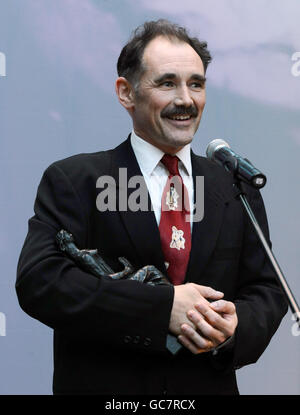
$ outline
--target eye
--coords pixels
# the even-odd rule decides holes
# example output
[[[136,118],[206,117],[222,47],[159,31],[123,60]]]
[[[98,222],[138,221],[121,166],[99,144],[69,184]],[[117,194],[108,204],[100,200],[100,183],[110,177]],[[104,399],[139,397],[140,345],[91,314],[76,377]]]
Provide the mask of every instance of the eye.
[[[173,81],[165,81],[161,83],[161,86],[164,86],[168,88],[173,87],[175,85]]]
[[[196,89],[203,89],[205,85],[204,83],[198,82],[193,82],[189,85],[193,88]]]

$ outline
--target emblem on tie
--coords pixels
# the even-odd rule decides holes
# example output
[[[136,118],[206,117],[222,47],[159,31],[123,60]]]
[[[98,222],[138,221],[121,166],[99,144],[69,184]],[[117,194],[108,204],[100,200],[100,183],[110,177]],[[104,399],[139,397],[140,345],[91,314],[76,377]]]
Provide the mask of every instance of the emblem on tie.
[[[184,233],[182,230],[178,230],[175,226],[172,226],[172,235],[171,239],[170,248],[176,248],[177,250],[184,249],[185,249],[185,238],[183,237]]]
[[[179,160],[177,156],[173,156],[166,154],[162,157],[161,162],[169,172],[167,181],[163,190],[161,202],[161,215],[159,227],[161,244],[164,257],[164,261],[168,262],[167,271],[168,276],[171,282],[175,285],[183,284],[186,274],[189,261],[191,246],[191,228],[190,224],[186,219],[186,212],[189,212],[189,204],[188,191],[185,186],[179,171],[178,164]],[[183,208],[183,199],[185,203]]]
[[[171,186],[170,189],[171,190],[167,192],[166,197],[166,204],[169,208],[169,210],[175,210],[178,206],[177,199],[178,201],[179,195],[174,186]]]

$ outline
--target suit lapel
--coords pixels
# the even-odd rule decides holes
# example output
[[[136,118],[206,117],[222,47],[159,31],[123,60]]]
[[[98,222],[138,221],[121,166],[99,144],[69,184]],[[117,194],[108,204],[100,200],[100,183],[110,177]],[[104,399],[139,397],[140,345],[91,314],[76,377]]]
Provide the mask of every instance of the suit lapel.
[[[193,223],[192,240],[192,247],[185,282],[191,281],[190,276],[195,275],[200,276],[214,250],[218,237],[221,225],[223,220],[224,210],[228,201],[233,197],[232,190],[228,188],[228,182],[220,180],[220,176],[207,160],[202,157],[197,156],[191,151],[192,169],[193,173],[194,189],[196,189],[196,181],[198,176],[204,176],[204,215],[202,220]],[[136,251],[140,264],[145,265],[154,265],[166,274],[163,255],[161,247],[159,230],[152,207],[150,197],[147,190],[147,209],[144,211],[133,211],[129,208],[119,211],[123,224]],[[130,143],[130,135],[127,140],[114,149],[112,153],[112,163],[111,174],[114,178],[116,182],[117,192],[117,206],[120,206],[120,197],[124,196],[124,191],[127,192],[127,201],[136,189],[136,188],[129,189],[127,184],[130,179],[136,176],[139,176],[147,189],[143,176]],[[127,176],[127,180],[120,180],[120,168],[125,169]],[[194,195],[195,203],[197,197],[203,197],[203,195],[197,195],[195,190]]]
[[[190,276],[195,275],[200,276],[215,248],[223,218],[225,206],[228,200],[232,197],[228,191],[228,186],[222,187],[220,180],[220,175],[217,175],[214,168],[208,167],[208,163],[206,159],[196,156],[191,152],[194,187],[194,202],[197,202],[196,197],[204,197],[204,215],[202,220],[193,223],[192,238],[192,246],[188,268],[185,282],[190,282]],[[197,176],[204,176],[204,194],[196,194],[196,184]]]
[[[160,241],[160,236],[154,212],[152,210],[151,200],[148,190],[131,145],[129,135],[128,139],[115,149],[112,156],[112,173],[117,185],[117,204],[123,224],[127,231],[130,239],[137,252],[140,264],[145,265],[154,265],[163,272],[166,272]],[[145,211],[133,211],[127,207],[127,209],[124,209],[124,200],[129,201],[131,197],[138,187],[134,188],[128,189],[128,183],[132,178],[137,176],[141,180],[146,191],[147,205]],[[128,176],[126,181],[123,177],[120,181],[120,168],[125,169],[121,171]]]

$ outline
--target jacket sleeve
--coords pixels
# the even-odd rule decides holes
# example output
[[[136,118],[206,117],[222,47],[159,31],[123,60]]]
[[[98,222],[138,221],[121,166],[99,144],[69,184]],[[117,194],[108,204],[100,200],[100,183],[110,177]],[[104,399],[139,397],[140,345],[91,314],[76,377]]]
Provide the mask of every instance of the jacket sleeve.
[[[35,215],[30,219],[28,233],[19,260],[17,271],[16,291],[20,305],[26,313],[50,327],[76,338],[96,339],[116,347],[139,348],[147,344],[147,351],[161,351],[165,350],[169,321],[173,300],[173,287],[165,286],[154,287],[134,281],[117,281],[105,276],[99,279],[79,268],[56,247],[55,236],[59,230],[65,229],[75,235],[78,246],[86,246],[88,230],[88,216],[84,210],[82,203],[69,178],[55,162],[45,172],[38,188],[34,209]],[[133,338],[147,339],[147,342],[129,341]]]

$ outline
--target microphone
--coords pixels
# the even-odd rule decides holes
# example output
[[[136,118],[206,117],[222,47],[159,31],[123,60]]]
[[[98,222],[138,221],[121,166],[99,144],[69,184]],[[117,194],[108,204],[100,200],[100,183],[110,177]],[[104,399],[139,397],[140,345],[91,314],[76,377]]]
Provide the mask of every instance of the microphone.
[[[247,183],[253,187],[259,189],[265,186],[267,179],[265,175],[259,170],[247,159],[240,156],[234,152],[226,141],[219,139],[215,139],[209,143],[206,152],[207,158],[221,165],[228,171],[232,172],[235,177],[240,180]]]

